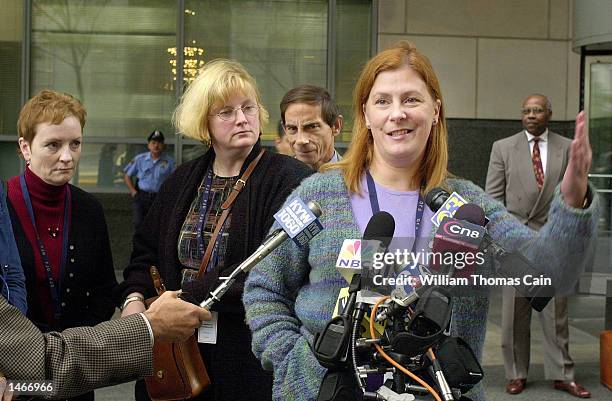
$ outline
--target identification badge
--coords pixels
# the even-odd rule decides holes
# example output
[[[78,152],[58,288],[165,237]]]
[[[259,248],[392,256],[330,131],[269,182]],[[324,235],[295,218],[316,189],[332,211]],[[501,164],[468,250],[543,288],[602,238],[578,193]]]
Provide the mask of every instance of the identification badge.
[[[202,324],[198,330],[198,342],[208,344],[216,344],[217,340],[218,312],[214,311],[211,311],[212,319],[209,321],[203,321]]]

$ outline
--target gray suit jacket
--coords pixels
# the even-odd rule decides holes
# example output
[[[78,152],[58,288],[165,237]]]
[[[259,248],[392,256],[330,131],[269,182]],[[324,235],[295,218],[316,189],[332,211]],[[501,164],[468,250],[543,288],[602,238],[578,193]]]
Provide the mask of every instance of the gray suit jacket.
[[[4,298],[0,296],[0,372],[10,380],[52,380],[55,391],[52,397],[59,398],[71,397],[93,389],[131,380],[152,374],[152,347],[147,326],[143,318],[139,314],[102,323],[94,327],[71,328],[61,332],[42,333],[16,308],[8,304]]]
[[[557,184],[562,180],[568,161],[571,140],[553,132],[549,131],[548,136],[548,153],[544,184],[542,191],[538,190],[532,163],[531,153],[525,132],[522,131],[514,135],[494,142],[491,153],[486,182],[486,192],[506,206],[507,210],[532,229],[540,229],[546,221],[549,208]]]

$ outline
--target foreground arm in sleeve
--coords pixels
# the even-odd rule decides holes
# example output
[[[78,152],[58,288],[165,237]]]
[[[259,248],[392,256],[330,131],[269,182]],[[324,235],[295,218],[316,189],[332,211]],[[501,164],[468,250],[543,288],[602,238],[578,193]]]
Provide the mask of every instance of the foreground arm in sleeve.
[[[61,398],[72,397],[96,388],[133,380],[152,374],[152,348],[153,340],[146,322],[142,315],[137,314],[127,317],[102,323],[94,327],[81,327],[68,329],[62,332],[41,333],[33,324],[16,309],[0,297],[0,371],[9,380],[52,380],[54,389],[53,398]],[[201,320],[210,319],[210,314],[205,310],[178,299],[176,292],[167,291],[145,314],[156,341],[177,341],[193,334],[193,330],[201,324]]]
[[[274,370],[273,400],[315,400],[324,370],[316,359],[310,347],[311,338],[303,329],[294,309],[296,298],[300,285],[300,276],[306,275],[309,268],[305,254],[298,251],[291,241],[287,242],[261,262],[257,270],[250,273],[247,279],[244,296],[247,320],[252,332],[252,351],[261,362],[265,370]]]
[[[490,221],[487,225],[487,230],[491,237],[508,252],[518,252],[525,256],[535,268],[551,279],[557,295],[563,296],[571,294],[577,281],[585,266],[584,260],[592,253],[597,239],[597,225],[600,208],[595,189],[589,185],[586,196],[587,200],[585,208],[576,208],[567,204],[561,191],[561,184],[558,185],[551,203],[546,224],[537,232],[523,224],[507,211],[501,203],[493,200],[478,187],[470,182],[466,197],[483,208]]]

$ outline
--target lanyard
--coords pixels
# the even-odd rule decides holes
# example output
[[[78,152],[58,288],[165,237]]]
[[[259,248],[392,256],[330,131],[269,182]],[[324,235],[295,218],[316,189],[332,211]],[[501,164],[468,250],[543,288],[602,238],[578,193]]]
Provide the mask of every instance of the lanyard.
[[[205,225],[206,217],[209,211],[210,207],[208,203],[212,185],[213,177],[212,167],[208,168],[204,182],[204,191],[201,196],[201,202],[199,210],[199,214],[197,228],[197,241],[199,254],[203,256],[206,252],[206,248],[204,242],[204,235],[203,230]],[[214,246],[206,271],[208,271],[217,264],[218,250],[226,224],[224,224],[216,239]]]
[[[370,170],[366,170],[366,174],[368,190],[371,206],[372,214],[377,214],[380,210],[375,183],[369,171]],[[415,253],[416,252],[417,240],[419,236],[421,227],[421,222],[423,217],[424,211],[424,201],[420,189],[418,200],[415,221],[415,237],[412,248],[412,252]]]
[[[39,235],[36,223],[32,204],[26,183],[25,174],[20,176],[20,182],[23,196],[34,230],[38,247],[44,268],[46,273],[52,299],[54,306],[54,315],[56,322],[59,322],[61,311],[59,298],[59,294],[61,283],[61,277],[63,277],[67,255],[69,231],[69,216],[71,205],[71,192],[69,186],[66,184],[66,193],[64,209],[64,217],[62,231],[62,249],[60,263],[60,279],[57,284],[53,278],[51,266],[46,249]]]

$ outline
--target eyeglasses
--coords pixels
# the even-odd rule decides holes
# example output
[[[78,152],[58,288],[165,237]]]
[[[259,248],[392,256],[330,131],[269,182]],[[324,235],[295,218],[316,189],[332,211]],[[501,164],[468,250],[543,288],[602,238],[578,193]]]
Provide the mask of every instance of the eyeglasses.
[[[538,107],[533,107],[535,108],[523,108],[521,111],[523,115],[528,115],[532,113],[532,112],[535,114],[542,114],[546,112],[546,110],[542,108]]]
[[[241,110],[245,116],[253,117],[257,115],[259,110],[259,105],[246,105],[235,108],[229,108],[229,107],[221,109],[218,113],[212,115],[218,116],[221,120],[228,121],[233,121],[236,119],[237,111]]]

